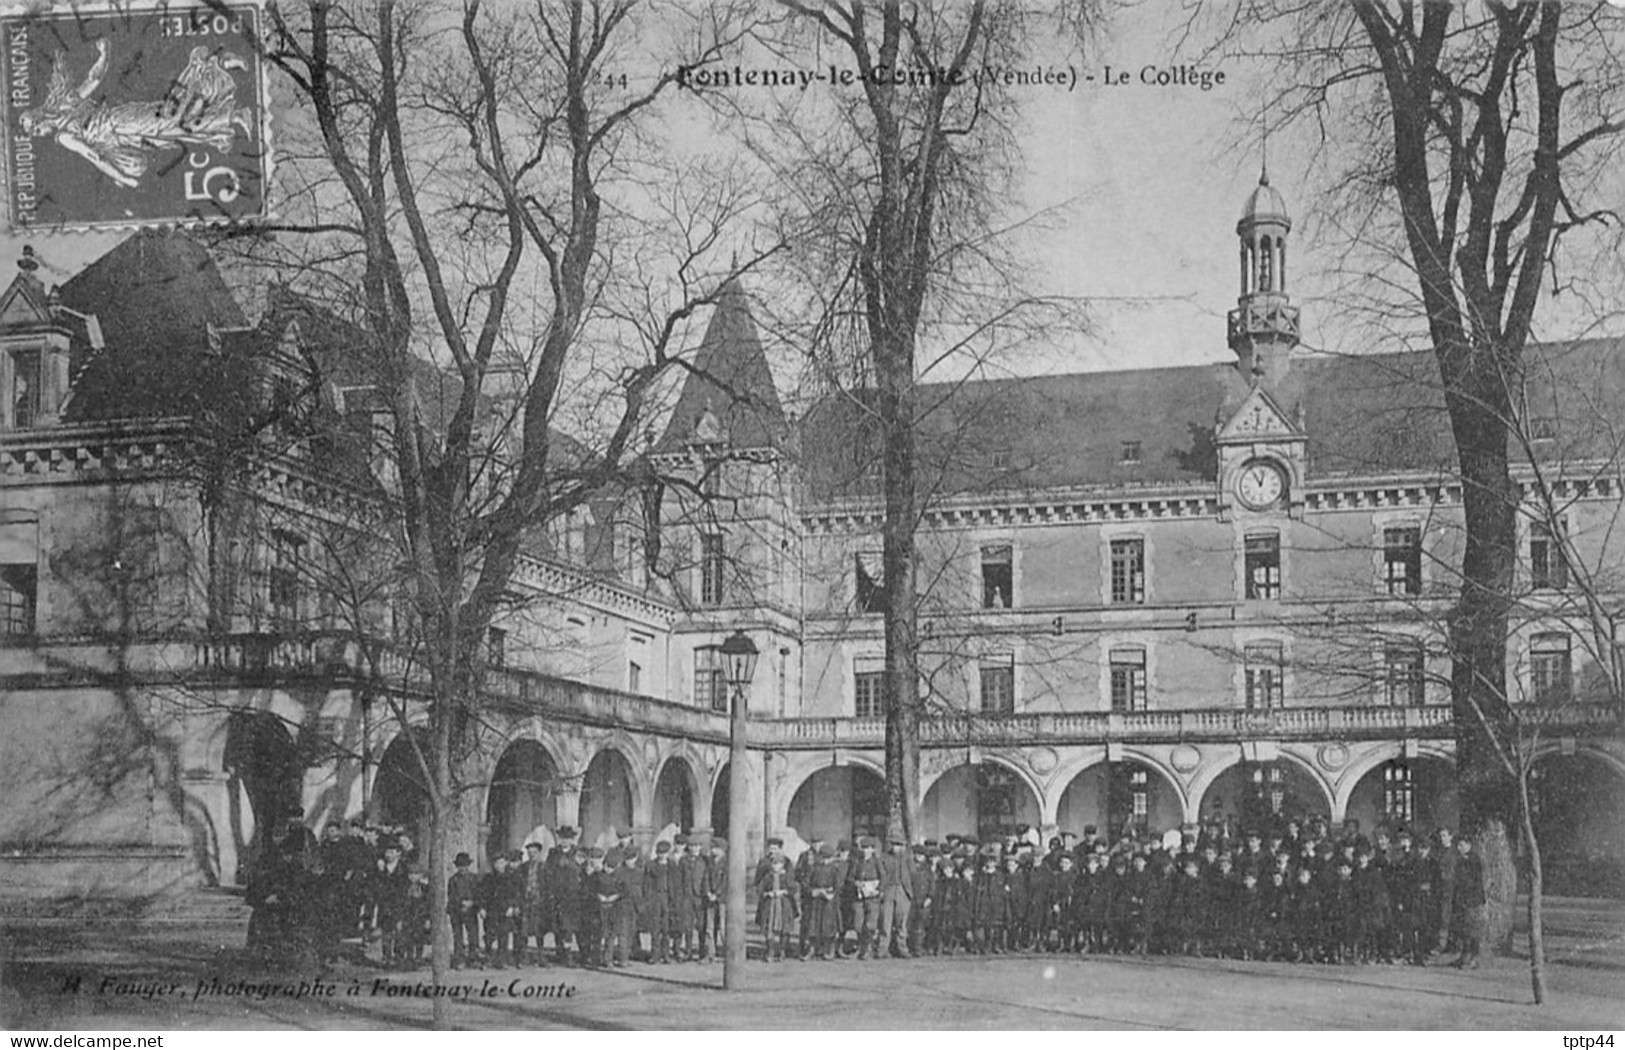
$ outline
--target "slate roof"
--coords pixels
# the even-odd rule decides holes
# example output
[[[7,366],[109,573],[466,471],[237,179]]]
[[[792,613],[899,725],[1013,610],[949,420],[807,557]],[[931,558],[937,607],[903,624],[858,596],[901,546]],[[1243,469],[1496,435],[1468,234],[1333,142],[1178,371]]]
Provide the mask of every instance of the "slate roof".
[[[654,450],[659,453],[676,452],[698,439],[697,428],[708,411],[715,417],[728,444],[738,449],[779,448],[788,430],[780,399],[750,310],[748,296],[737,279],[731,279],[721,289],[709,323],[666,428]]]
[[[210,348],[209,329],[245,329],[248,322],[205,248],[181,232],[146,230],[134,234],[59,287],[62,305],[97,317],[105,339],[105,350],[92,354],[87,347],[76,347],[74,393],[66,414],[70,421],[192,415],[209,405],[225,406],[244,393],[244,378],[223,364],[224,357]],[[243,338],[240,333],[226,336],[226,343]]]
[[[1115,488],[1213,483],[1216,469],[1215,428],[1239,408],[1249,388],[1233,364],[1208,365],[985,380],[919,387],[921,490],[943,495],[1056,488]],[[1308,477],[1451,472],[1455,453],[1436,366],[1430,351],[1397,353],[1295,358],[1273,397],[1307,435]],[[1625,438],[1625,339],[1598,339],[1534,346],[1528,352],[1529,417],[1549,421],[1556,436],[1535,446],[1539,458],[1614,458]],[[817,502],[878,494],[875,424],[866,407],[869,393],[863,391],[826,400],[811,409],[800,426],[807,494]],[[1138,460],[1124,461],[1125,443],[1137,443]]]

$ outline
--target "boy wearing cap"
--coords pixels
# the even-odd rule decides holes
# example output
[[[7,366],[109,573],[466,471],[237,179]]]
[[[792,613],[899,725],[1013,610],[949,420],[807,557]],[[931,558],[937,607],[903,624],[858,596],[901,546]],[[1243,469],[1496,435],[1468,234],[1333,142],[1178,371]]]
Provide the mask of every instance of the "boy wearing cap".
[[[459,852],[454,859],[454,873],[447,881],[447,911],[453,939],[452,969],[461,969],[471,961],[471,945],[475,950],[481,942],[478,908],[480,897],[480,885],[478,877],[472,871],[472,858],[467,852]]]
[[[1465,969],[1477,969],[1487,901],[1482,860],[1475,850],[1473,840],[1464,834],[1455,842],[1459,859],[1455,866],[1454,907],[1454,933],[1461,948],[1461,955],[1451,964],[1455,967]]]
[[[868,959],[872,949],[878,959],[882,947],[877,943],[881,906],[882,867],[876,853],[876,844],[873,838],[866,836],[859,840],[860,855],[851,865],[847,878],[855,900],[854,914],[858,936],[858,960]]]
[[[839,904],[840,874],[835,863],[833,850],[827,842],[821,842],[816,850],[810,850],[814,858],[807,871],[807,880],[803,887],[809,905],[802,915],[802,934],[808,938],[816,957],[825,961],[834,959],[834,939],[839,933]]]
[[[607,920],[613,897],[612,873],[606,868],[607,851],[597,846],[587,849],[580,884],[581,902],[577,909],[581,964],[588,967],[608,966],[610,960],[604,953],[606,939],[612,927]]]
[[[757,878],[755,887],[758,895],[756,922],[764,936],[764,957],[769,962],[783,962],[788,948],[790,932],[796,921],[799,898],[799,892],[787,859],[781,852],[768,855],[766,869],[761,871]]]
[[[487,942],[490,958],[494,969],[504,969],[514,958],[514,941],[522,897],[522,884],[512,866],[517,858],[517,853],[498,853],[493,859],[493,871],[484,876],[481,883]]]

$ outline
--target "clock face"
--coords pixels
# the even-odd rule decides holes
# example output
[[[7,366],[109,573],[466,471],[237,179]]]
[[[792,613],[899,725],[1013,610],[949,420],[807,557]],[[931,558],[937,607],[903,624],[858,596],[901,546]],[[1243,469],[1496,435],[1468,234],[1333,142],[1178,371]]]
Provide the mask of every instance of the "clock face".
[[[1237,494],[1243,503],[1252,509],[1261,509],[1275,504],[1281,497],[1285,488],[1285,480],[1279,468],[1272,464],[1260,461],[1252,461],[1243,466],[1236,485]]]

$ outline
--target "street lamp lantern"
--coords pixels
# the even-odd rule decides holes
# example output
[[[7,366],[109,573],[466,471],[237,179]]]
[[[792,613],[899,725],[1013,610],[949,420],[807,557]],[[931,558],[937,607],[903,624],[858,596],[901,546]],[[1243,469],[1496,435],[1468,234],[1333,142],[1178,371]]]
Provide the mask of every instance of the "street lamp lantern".
[[[747,689],[753,678],[760,653],[752,640],[740,630],[736,630],[718,648],[722,657],[725,679],[731,693],[740,693]]]
[[[724,676],[731,700],[727,871],[724,940],[724,988],[732,989],[742,988],[746,953],[745,927],[746,831],[746,727],[747,691],[754,674],[759,654],[757,647],[742,631],[737,630],[715,650],[722,656]]]

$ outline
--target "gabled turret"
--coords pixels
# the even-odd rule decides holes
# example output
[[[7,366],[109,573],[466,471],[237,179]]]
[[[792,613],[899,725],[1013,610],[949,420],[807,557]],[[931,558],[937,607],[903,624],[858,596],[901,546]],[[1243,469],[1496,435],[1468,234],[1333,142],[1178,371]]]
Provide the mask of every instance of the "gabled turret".
[[[679,452],[696,445],[741,451],[779,448],[787,429],[782,407],[750,309],[747,295],[737,279],[731,279],[721,288],[715,309],[667,427],[655,449],[662,454]]]

